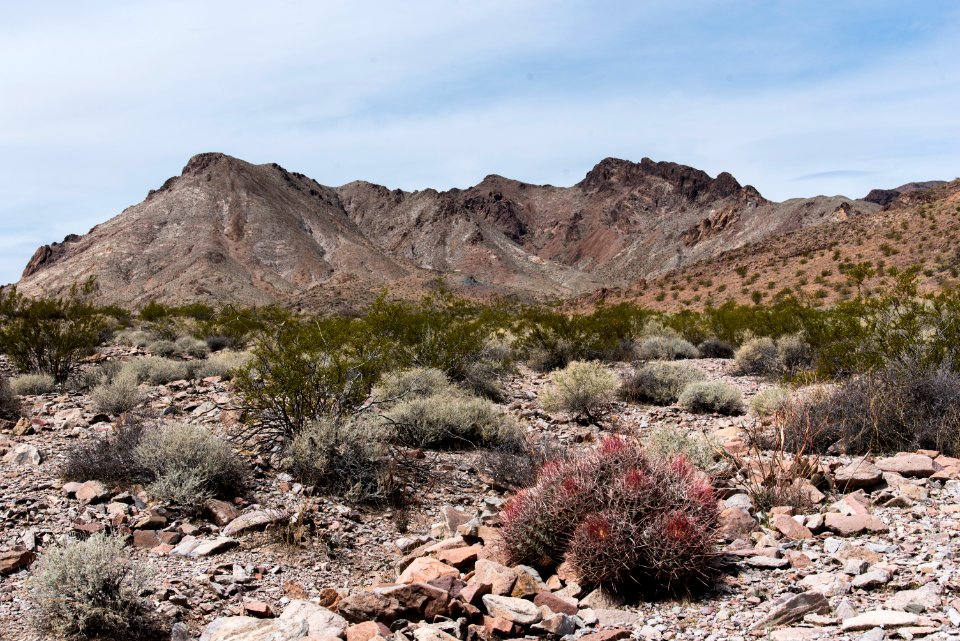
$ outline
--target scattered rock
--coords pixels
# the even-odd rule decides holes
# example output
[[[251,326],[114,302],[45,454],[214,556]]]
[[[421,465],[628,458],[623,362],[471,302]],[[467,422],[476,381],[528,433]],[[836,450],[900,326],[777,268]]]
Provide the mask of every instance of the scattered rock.
[[[864,457],[855,459],[848,464],[838,469],[834,473],[834,480],[838,487],[847,491],[860,488],[870,488],[879,484],[882,479],[882,471]]]
[[[507,620],[520,625],[531,625],[541,620],[541,614],[539,608],[531,602],[523,599],[492,594],[483,597],[482,601],[488,612],[492,616]]]
[[[41,463],[41,455],[37,448],[28,444],[18,444],[3,456],[3,462],[8,464],[17,466],[38,465]]]
[[[298,641],[307,636],[308,632],[307,622],[302,619],[264,619],[242,616],[218,618],[206,627],[200,637],[200,641]]]
[[[868,630],[876,627],[885,628],[895,628],[918,625],[920,619],[917,615],[906,612],[890,610],[873,610],[841,621],[841,629],[846,632],[851,631]]]
[[[225,526],[222,531],[222,535],[226,537],[231,537],[248,530],[255,530],[262,529],[286,519],[290,516],[285,510],[273,509],[265,509],[250,512],[240,515]]]

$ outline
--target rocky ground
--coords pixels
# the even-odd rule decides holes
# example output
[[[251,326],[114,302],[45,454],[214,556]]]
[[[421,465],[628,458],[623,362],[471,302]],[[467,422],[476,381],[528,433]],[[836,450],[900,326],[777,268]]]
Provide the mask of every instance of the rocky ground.
[[[827,458],[820,463],[831,487],[802,486],[814,503],[800,512],[786,506],[757,511],[735,475],[722,484],[724,573],[709,594],[693,599],[624,605],[603,591],[585,592],[563,565],[554,576],[541,576],[529,568],[504,566],[495,524],[506,496],[477,471],[477,453],[423,453],[430,475],[422,487],[409,488],[415,500],[408,510],[364,510],[318,496],[247,452],[256,480],[245,498],[212,504],[192,519],[150,502],[141,488],[111,488],[96,482],[62,483],[58,471],[70,446],[111,430],[110,418],[94,413],[89,397],[78,392],[26,397],[27,420],[0,425],[0,639],[40,640],[30,623],[30,603],[23,584],[38,553],[61,537],[105,530],[129,536],[129,555],[153,571],[153,590],[147,597],[178,640],[200,637],[208,641],[323,639],[444,641],[532,636],[610,641],[625,638],[719,641],[769,637],[778,640],[919,638],[960,640],[960,461],[929,451],[875,459]],[[544,412],[536,398],[547,377],[524,370],[506,382],[513,399],[505,405],[532,435],[550,435],[571,450],[590,447],[604,431],[636,434],[666,424],[711,435],[746,460],[746,433],[755,429],[757,418],[692,415],[676,407],[660,408],[621,404],[602,427],[580,425]],[[155,417],[174,417],[228,434],[239,416],[229,382],[212,379],[151,387],[145,411]],[[750,398],[768,383],[729,374],[731,361],[701,360],[693,362],[710,376],[734,383]],[[133,351],[109,347],[102,358],[137,358]]]

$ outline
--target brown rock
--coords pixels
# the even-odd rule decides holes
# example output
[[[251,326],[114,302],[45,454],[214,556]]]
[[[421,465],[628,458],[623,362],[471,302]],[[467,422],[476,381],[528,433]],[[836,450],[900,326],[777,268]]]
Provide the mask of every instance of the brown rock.
[[[249,601],[244,601],[243,606],[244,612],[248,615],[257,618],[273,618],[275,615],[271,607],[263,601],[251,600]]]
[[[133,534],[133,545],[138,548],[145,549],[151,549],[161,544],[157,530],[135,530]]]
[[[850,463],[838,469],[834,473],[834,481],[840,489],[847,490],[851,490],[859,488],[869,488],[879,484],[882,479],[882,471],[864,457],[855,459]]]
[[[389,623],[393,621],[392,617],[401,607],[396,600],[375,592],[361,591],[343,598],[338,605],[338,613],[349,622],[356,623],[373,620],[378,620]]]
[[[226,526],[240,516],[239,512],[234,505],[228,502],[216,499],[210,499],[205,504],[205,509],[212,517],[215,523],[219,526]]]
[[[828,513],[825,518],[825,526],[832,531],[838,534],[846,536],[860,533],[866,531],[877,533],[888,531],[888,526],[875,516],[859,514],[857,515],[843,515],[835,513]]]
[[[35,561],[36,557],[34,552],[26,550],[12,550],[5,552],[0,552],[0,576],[5,576],[30,566]]]
[[[392,635],[390,631],[384,624],[373,621],[368,621],[356,624],[348,627],[345,632],[347,641],[369,641],[378,636],[388,637]]]
[[[289,580],[284,582],[282,587],[285,594],[292,599],[297,600],[306,600],[309,598],[309,594],[301,584],[295,581]]]
[[[536,606],[549,608],[552,612],[564,614],[572,616],[577,614],[579,610],[577,600],[564,598],[547,591],[539,592],[535,597],[533,601]]]
[[[876,467],[885,472],[890,472],[899,474],[906,477],[929,477],[937,470],[931,457],[921,454],[900,453],[893,457],[887,457],[876,460]]]
[[[726,508],[720,512],[720,535],[725,539],[731,541],[740,538],[745,538],[758,527],[758,523],[745,508]]]
[[[110,497],[110,493],[103,483],[94,480],[81,483],[75,491],[76,498],[83,504],[99,503]]]
[[[470,546],[450,549],[440,551],[436,555],[437,560],[454,567],[460,569],[470,566],[475,563],[482,548],[480,544]]]
[[[341,594],[336,589],[329,587],[325,587],[320,590],[319,600],[319,604],[323,607],[335,609],[342,598]]]
[[[398,578],[398,583],[406,584],[415,583],[425,583],[446,576],[459,577],[460,573],[457,569],[438,560],[430,557],[420,557],[412,562],[401,574]]]
[[[495,595],[510,595],[517,579],[517,572],[511,568],[496,562],[485,559],[479,559],[476,564],[474,576],[468,584],[476,581],[480,583],[491,585],[491,593]]]
[[[618,641],[631,637],[631,630],[624,628],[614,628],[612,629],[604,630],[588,634],[581,637],[580,641]]]
[[[808,539],[813,537],[812,532],[807,528],[799,523],[791,516],[783,514],[776,514],[772,520],[772,525],[780,532],[789,539],[798,540]]]

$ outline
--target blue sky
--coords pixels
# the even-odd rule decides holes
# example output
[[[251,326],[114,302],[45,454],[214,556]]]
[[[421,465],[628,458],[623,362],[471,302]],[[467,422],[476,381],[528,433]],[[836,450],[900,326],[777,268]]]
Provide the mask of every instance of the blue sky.
[[[423,1],[125,2],[113,0],[16,3],[0,0],[0,283],[15,281],[36,246],[85,231],[136,203],[200,151],[222,151],[253,162],[277,162],[332,186],[360,178],[404,189],[466,187],[492,172],[536,183],[571,185],[603,157],[670,159],[715,173],[729,171],[773,200],[822,193],[861,196],[874,186],[889,187],[913,180],[950,179],[960,176],[960,4],[953,2],[861,2],[521,0]]]

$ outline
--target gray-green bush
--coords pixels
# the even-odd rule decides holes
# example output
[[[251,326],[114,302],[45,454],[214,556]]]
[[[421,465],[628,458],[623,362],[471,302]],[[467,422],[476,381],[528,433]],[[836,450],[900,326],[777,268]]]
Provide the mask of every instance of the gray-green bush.
[[[84,541],[71,541],[48,549],[42,556],[26,582],[34,608],[32,615],[35,625],[46,632],[65,637],[79,636],[86,637],[115,638],[125,636],[128,632],[141,626],[146,612],[145,605],[139,598],[148,581],[147,574],[128,560],[121,541],[98,532]]]
[[[224,350],[211,354],[208,358],[198,363],[195,376],[202,379],[207,377],[218,376],[225,380],[229,380],[233,378],[234,374],[240,370],[248,364],[252,358],[250,352],[237,352]]]
[[[699,353],[696,347],[682,338],[671,336],[653,336],[643,340],[637,350],[637,358],[641,360],[665,360],[663,361],[698,358]]]
[[[690,463],[702,470],[710,470],[716,466],[720,446],[718,442],[704,434],[670,426],[662,426],[651,430],[642,440],[645,450],[660,459],[671,461],[680,455],[684,456]]]
[[[679,397],[679,403],[689,411],[697,413],[716,413],[726,415],[738,415],[744,413],[744,405],[741,392],[737,387],[722,381],[702,381],[691,383],[684,388]]]
[[[772,376],[778,375],[781,371],[781,363],[777,346],[773,339],[768,337],[759,337],[746,342],[738,349],[735,355],[735,361],[736,369],[742,374],[749,375]]]
[[[542,405],[549,411],[566,411],[578,418],[595,420],[607,413],[614,399],[618,386],[617,376],[598,361],[574,361],[561,370],[554,372],[549,383],[540,394]]]
[[[399,402],[384,413],[385,420],[393,427],[395,441],[400,444],[413,447],[461,449],[494,445],[520,437],[518,429],[510,416],[504,413],[494,404],[488,400],[470,396],[462,392],[442,392],[434,395],[408,398]]]
[[[196,363],[175,360],[153,356],[129,361],[124,366],[122,371],[132,371],[139,382],[148,382],[154,385],[166,384],[178,380],[184,380],[192,378],[196,367]]]
[[[112,415],[118,415],[128,412],[133,409],[143,401],[144,397],[138,388],[136,373],[125,369],[111,380],[100,384],[93,388],[90,395],[96,411]]]
[[[145,430],[135,450],[136,459],[154,480],[147,489],[160,498],[177,502],[183,507],[200,506],[207,498],[214,497],[231,498],[241,493],[245,486],[246,474],[243,465],[227,443],[202,427],[186,424],[173,423]],[[185,496],[184,489],[190,487],[193,492],[192,498]],[[176,488],[177,492],[171,492],[171,488]]]
[[[683,389],[689,384],[696,381],[704,380],[706,376],[703,371],[692,365],[684,363],[661,361],[654,361],[643,365],[635,370],[633,374],[624,381],[620,389],[620,394],[624,399],[635,402],[643,402],[658,405],[668,405],[677,401]]]
[[[55,381],[53,376],[46,374],[22,374],[10,379],[10,386],[14,393],[21,396],[26,395],[40,395],[49,393],[53,391],[55,387]]]
[[[750,407],[755,414],[760,417],[767,417],[772,416],[782,411],[788,402],[790,397],[790,391],[782,387],[777,386],[763,389],[750,400]]]

